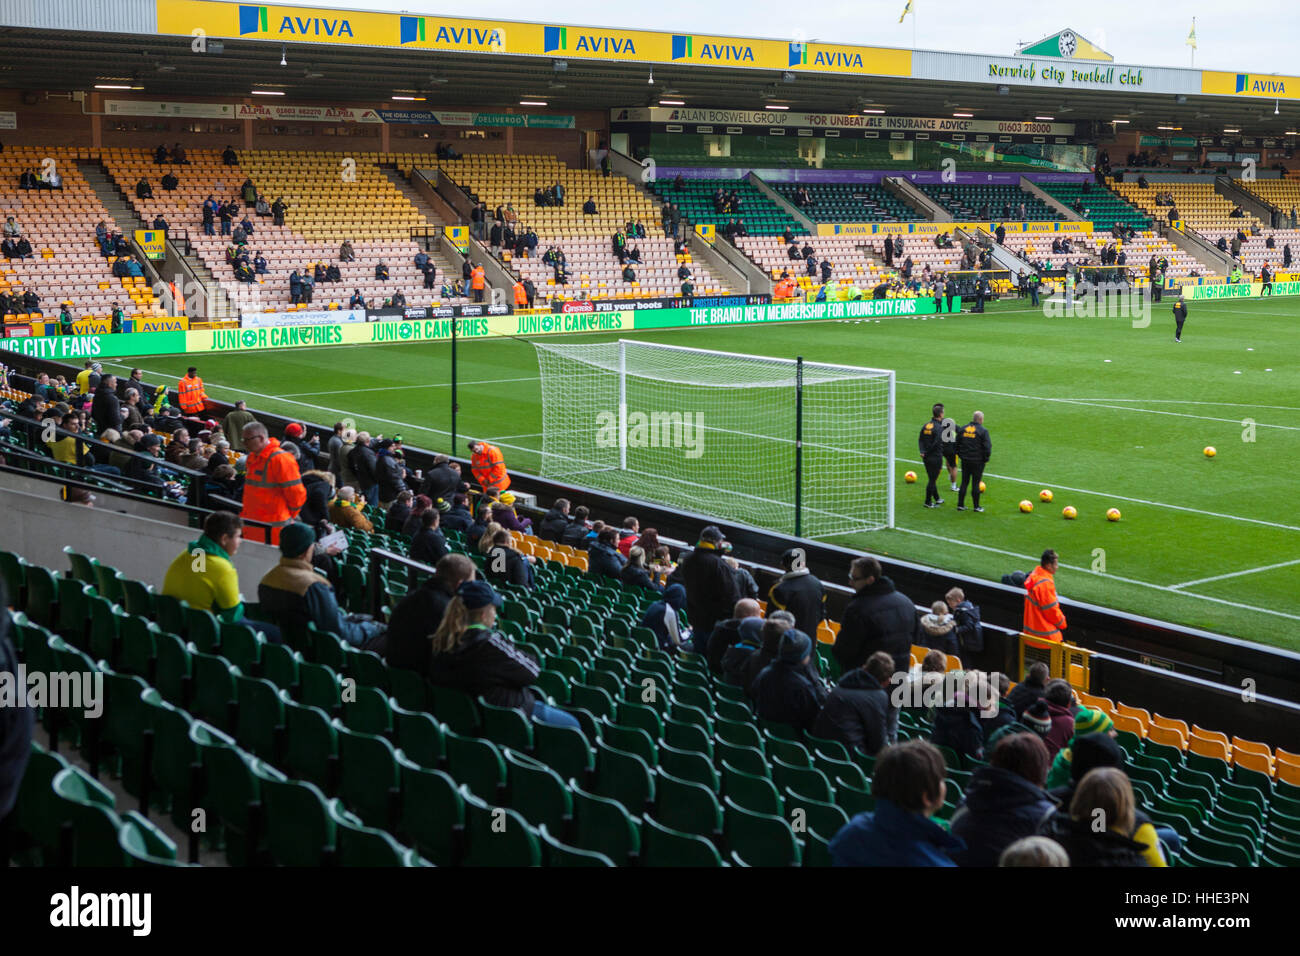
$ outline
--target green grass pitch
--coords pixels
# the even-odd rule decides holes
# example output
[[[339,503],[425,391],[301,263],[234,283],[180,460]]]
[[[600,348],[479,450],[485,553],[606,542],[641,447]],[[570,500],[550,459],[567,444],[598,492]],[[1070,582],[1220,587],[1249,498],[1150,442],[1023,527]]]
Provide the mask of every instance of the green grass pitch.
[[[1136,329],[1129,318],[1050,318],[1015,301],[990,307],[987,314],[639,333],[638,338],[694,347],[897,370],[897,486],[895,529],[830,539],[885,554],[994,579],[1017,568],[1029,570],[1044,547],[1056,548],[1062,560],[1057,586],[1065,596],[1288,648],[1300,649],[1300,300],[1192,302],[1181,345],[1174,342],[1170,299],[1156,306],[1150,327]],[[147,371],[174,378],[196,363],[214,399],[247,397],[251,406],[328,424],[349,415],[360,427],[389,435],[400,432],[408,443],[436,450],[448,450],[450,348],[446,343],[321,348],[197,358],[153,357],[139,362]],[[522,472],[539,469],[540,389],[533,345],[514,339],[461,343],[459,435],[484,437],[502,445],[509,464]],[[980,408],[993,439],[983,514],[955,512],[956,495],[942,486],[948,504],[936,510],[923,507],[924,472],[916,456],[916,434],[936,400],[962,424]],[[1051,489],[1056,499],[1049,505],[1038,500],[1039,489]],[[914,486],[902,482],[907,469],[922,476]],[[1073,504],[1080,516],[1066,521],[1061,508]],[[1117,524],[1104,517],[1115,506],[1124,516]],[[1022,498],[1034,501],[1031,514],[1018,510]],[[910,594],[926,604],[941,594]],[[1209,445],[1218,451],[1213,461],[1201,453]]]

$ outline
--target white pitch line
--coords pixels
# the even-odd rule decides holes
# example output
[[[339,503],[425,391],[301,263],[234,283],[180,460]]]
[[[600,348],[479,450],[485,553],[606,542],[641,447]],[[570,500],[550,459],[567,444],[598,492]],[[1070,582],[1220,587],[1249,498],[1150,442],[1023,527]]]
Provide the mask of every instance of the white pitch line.
[[[283,397],[306,397],[384,391],[403,391],[420,388],[450,388],[450,382],[410,385],[397,385],[381,387],[298,393],[288,393]],[[459,382],[458,386],[469,386],[539,380],[537,375],[528,377]]]
[[[1142,402],[1153,404],[1171,404],[1228,407],[1294,411],[1300,411],[1300,407],[1250,404],[1246,403],[1216,402],[1177,400],[1105,398],[1107,399],[1074,399],[1074,401],[1103,401],[1129,403]]]
[[[1131,407],[1097,402],[1029,395],[953,386],[946,386],[904,381],[899,380],[898,385],[931,389],[938,391],[954,391],[969,392],[989,396],[1003,397],[1040,402],[1047,402],[1141,413],[1145,414],[1185,418],[1193,420],[1231,424],[1237,426],[1241,425],[1240,420],[1197,415],[1153,409]],[[1259,422],[1256,427],[1295,431],[1300,432],[1300,426],[1288,425],[1281,425]]]
[[[1181,583],[1169,586],[1172,591],[1197,585],[1245,575],[1253,574],[1285,567],[1300,564],[1300,558],[1270,565],[1247,569]]]
[[[1170,587],[1107,573],[1100,574],[1089,569],[1065,564],[1060,565],[1065,568],[1086,573],[1098,578],[1107,579],[1232,607],[1299,621],[1300,616],[1270,609],[1191,592],[1175,591]],[[949,537],[896,526],[895,530],[926,537],[952,544],[987,551],[1034,562],[1039,560],[1032,556]]]

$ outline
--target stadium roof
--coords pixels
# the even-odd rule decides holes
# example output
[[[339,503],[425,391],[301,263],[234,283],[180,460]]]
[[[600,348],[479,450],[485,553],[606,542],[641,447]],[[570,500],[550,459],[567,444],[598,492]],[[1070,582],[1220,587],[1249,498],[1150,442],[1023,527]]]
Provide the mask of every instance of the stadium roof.
[[[1025,120],[1044,115],[1076,124],[1124,119],[1138,128],[1175,127],[1190,135],[1240,128],[1244,135],[1279,136],[1300,126],[1300,78],[1116,64],[1093,60],[953,53],[585,27],[184,0],[79,0],[55,5],[15,0],[0,7],[0,86],[30,90],[87,90],[104,83],[140,87],[140,96],[248,97],[254,88],[280,90],[290,99],[379,106],[397,97],[423,97],[417,109],[516,106],[521,99],[544,101],[553,110],[652,106],[664,97],[690,106],[749,110],[775,104],[806,112],[853,112],[866,108],[930,117],[968,111],[979,118]]]

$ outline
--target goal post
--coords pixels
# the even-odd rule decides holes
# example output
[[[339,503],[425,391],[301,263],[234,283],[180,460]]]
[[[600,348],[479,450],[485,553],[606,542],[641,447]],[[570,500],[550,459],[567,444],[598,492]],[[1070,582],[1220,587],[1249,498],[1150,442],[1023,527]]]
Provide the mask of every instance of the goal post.
[[[808,537],[819,537],[893,527],[895,372],[888,370],[739,354],[629,340],[600,343],[556,344],[535,341],[543,393],[541,475],[726,520]]]

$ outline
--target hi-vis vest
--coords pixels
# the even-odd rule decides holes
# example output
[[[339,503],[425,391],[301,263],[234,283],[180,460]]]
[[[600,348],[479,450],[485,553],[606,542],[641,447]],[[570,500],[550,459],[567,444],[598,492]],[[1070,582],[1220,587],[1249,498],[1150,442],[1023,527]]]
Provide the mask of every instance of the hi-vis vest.
[[[500,493],[510,488],[510,480],[506,470],[502,454],[496,446],[484,442],[480,444],[479,449],[471,458],[471,467],[475,479],[487,493]]]
[[[205,397],[203,380],[199,376],[191,377],[187,376],[178,381],[178,403],[182,413],[191,415],[201,413],[205,407]]]
[[[270,439],[261,454],[248,458],[241,515],[246,520],[262,522],[272,525],[268,543],[278,544],[280,528],[291,523],[306,500],[306,493],[296,461],[290,453],[281,449],[278,440]],[[249,539],[260,539],[261,535],[250,529]]]
[[[1052,575],[1038,565],[1025,581],[1026,594],[1022,630],[1026,635],[1053,642],[1063,642],[1062,629],[1066,627],[1066,619],[1060,607]]]

